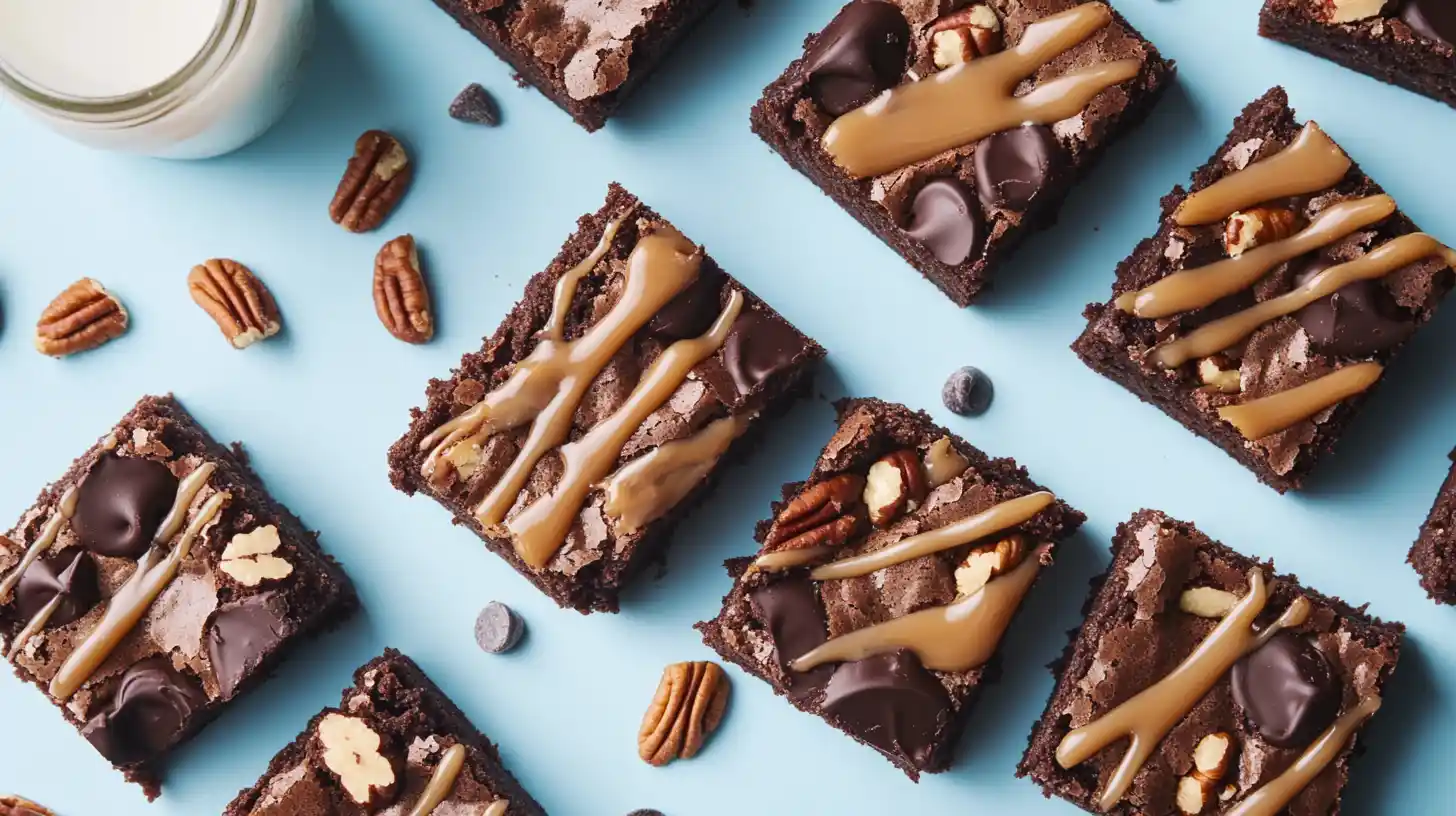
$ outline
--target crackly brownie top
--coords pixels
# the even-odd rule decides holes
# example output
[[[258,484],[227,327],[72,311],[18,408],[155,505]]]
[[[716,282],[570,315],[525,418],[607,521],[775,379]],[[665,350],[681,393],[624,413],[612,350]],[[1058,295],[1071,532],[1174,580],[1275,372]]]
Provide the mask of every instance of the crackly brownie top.
[[[235,695],[255,667],[323,607],[338,600],[346,590],[334,584],[321,554],[295,520],[271,514],[260,486],[230,454],[224,454],[171,399],[147,398],[57,482],[0,542],[0,625],[6,657],[66,708],[100,752],[117,765],[135,765],[154,759],[185,735],[196,711]]]
[[[937,767],[954,715],[969,703],[1011,615],[1049,557],[1049,545],[1072,533],[1084,518],[1035,484],[1011,460],[993,459],[933,424],[927,415],[874,399],[840,403],[840,424],[805,483],[788,486],[773,519],[760,525],[761,554],[748,568],[719,621],[719,635],[727,645],[756,662],[763,674],[798,701],[819,707],[843,727],[896,760],[921,769]],[[807,657],[812,665],[792,665]]]
[[[1351,735],[1379,705],[1380,691],[1396,666],[1402,627],[1378,622],[1342,602],[1299,586],[1294,577],[1274,575],[1271,564],[1250,560],[1211,540],[1190,525],[1146,509],[1118,528],[1113,561],[1021,768],[1044,785],[1089,809],[1115,808],[1115,813],[1223,813],[1241,803],[1261,803],[1248,812],[1308,816],[1333,812],[1346,778]],[[1128,735],[1136,731],[1149,751],[1145,761],[1133,763],[1130,784],[1116,785],[1114,773],[1129,752]],[[1317,757],[1307,778],[1290,769],[1306,753]],[[1292,799],[1280,796],[1274,781],[1285,773]]]
[[[1367,390],[1417,326],[1427,321],[1451,285],[1454,252],[1417,230],[1376,183],[1366,176],[1316,124],[1297,124],[1282,89],[1275,88],[1244,110],[1225,143],[1193,177],[1191,194],[1178,187],[1163,200],[1163,222],[1157,234],[1120,268],[1111,305],[1092,308],[1090,333],[1129,356],[1150,377],[1168,378],[1188,388],[1194,408],[1231,424],[1280,476],[1293,470],[1307,451],[1318,448],[1320,428],[1344,401]]]
[[[954,265],[978,260],[986,243],[1020,224],[1049,180],[1102,142],[1107,128],[1133,103],[1133,87],[1168,69],[1157,52],[1105,4],[1057,0],[993,0],[981,3],[947,3],[936,0],[857,0],[844,8],[825,30],[809,39],[805,56],[790,67],[779,90],[797,99],[792,111],[793,126],[818,143],[826,158],[863,186],[911,236],[923,242],[942,263]],[[1037,48],[1027,44],[1044,36],[1048,45]]]
[[[1397,41],[1424,40],[1448,58],[1456,51],[1456,7],[1447,0],[1322,0],[1270,0],[1268,8],[1297,13],[1333,27],[1342,28],[1374,40],[1390,38]]]

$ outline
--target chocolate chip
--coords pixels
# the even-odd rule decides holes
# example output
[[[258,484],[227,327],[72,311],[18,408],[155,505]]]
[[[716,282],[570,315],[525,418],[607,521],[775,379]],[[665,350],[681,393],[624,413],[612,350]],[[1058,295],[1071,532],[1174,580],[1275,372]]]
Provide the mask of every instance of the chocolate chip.
[[[974,367],[966,366],[954,371],[946,381],[942,389],[942,400],[947,409],[961,416],[976,416],[985,412],[991,404],[994,394],[992,382],[983,372]]]
[[[750,394],[760,383],[794,363],[798,352],[804,348],[804,343],[794,329],[783,320],[769,317],[746,306],[738,318],[725,344],[724,362],[739,392],[744,395]]]
[[[47,626],[60,626],[80,619],[101,600],[96,562],[90,553],[83,550],[73,549],[51,557],[37,560],[22,575],[16,587],[15,596],[17,610],[22,618],[30,620],[59,594],[62,599],[48,620]]]
[[[456,120],[472,124],[481,124],[489,126],[497,126],[501,120],[497,103],[485,88],[477,83],[472,83],[462,90],[452,102],[449,108],[449,115]]]
[[[726,275],[717,266],[709,264],[704,266],[695,280],[654,315],[647,325],[650,331],[673,340],[694,338],[706,333],[721,312],[721,294]]]
[[[144,660],[134,665],[121,677],[112,696],[101,712],[92,717],[81,732],[105,758],[116,764],[132,764],[155,758],[179,739],[193,713],[208,702],[206,696],[196,681],[176,671],[164,656]]]
[[[506,652],[514,648],[520,641],[524,633],[524,624],[521,618],[509,607],[504,604],[492,601],[486,605],[478,615],[475,625],[475,639],[480,648],[488,653],[497,654]]]
[[[983,139],[977,145],[974,155],[977,192],[985,206],[1020,211],[1026,210],[1043,188],[1050,174],[1061,157],[1061,148],[1051,129],[1045,126],[1032,124],[997,133]]]
[[[98,554],[112,557],[135,558],[145,553],[160,525],[176,500],[178,480],[166,466],[153,460],[137,457],[121,457],[108,453],[99,458],[79,487],[73,527],[87,549]]]
[[[893,758],[907,759],[919,769],[931,766],[935,744],[951,717],[950,702],[944,689],[911,652],[901,650],[842,664],[835,671],[826,687],[823,708],[851,732]]]
[[[1447,0],[1407,0],[1401,12],[1401,18],[1420,34],[1450,46],[1456,46],[1456,5]]]
[[[816,103],[829,114],[838,116],[866,104],[882,91],[896,84],[903,72],[910,36],[909,24],[897,5],[879,0],[857,0],[844,8],[824,30],[805,57],[809,93]]]
[[[1341,357],[1361,357],[1391,348],[1405,341],[1412,333],[1415,327],[1385,288],[1377,281],[1364,280],[1355,282],[1343,287],[1327,297],[1314,302],[1299,310],[1295,315],[1316,348],[1323,353]],[[1319,258],[1307,262],[1297,276],[1297,285],[1302,285],[1316,275],[1334,265],[1330,262]]]
[[[801,696],[825,684],[831,672],[831,666],[820,666],[806,673],[791,672],[787,664],[827,641],[827,627],[819,597],[812,583],[804,577],[791,577],[759,587],[749,593],[749,599],[754,616],[765,628],[773,644],[791,696]]]
[[[663,813],[654,809],[637,809],[626,815],[629,816],[665,816]]]
[[[1335,720],[1341,701],[1341,682],[1328,660],[1309,638],[1281,631],[1272,637],[1265,645],[1238,661],[1232,670],[1232,687],[1234,698],[1269,743],[1282,748],[1304,747]]]
[[[223,699],[231,698],[248,675],[270,654],[293,633],[294,628],[287,620],[287,603],[284,597],[276,593],[269,592],[250,596],[220,609],[214,614],[207,638],[208,655]]]
[[[924,244],[940,262],[951,265],[961,264],[979,251],[986,237],[985,225],[979,205],[966,186],[956,179],[944,178],[931,181],[918,191],[912,202],[910,222],[906,229],[907,234]]]

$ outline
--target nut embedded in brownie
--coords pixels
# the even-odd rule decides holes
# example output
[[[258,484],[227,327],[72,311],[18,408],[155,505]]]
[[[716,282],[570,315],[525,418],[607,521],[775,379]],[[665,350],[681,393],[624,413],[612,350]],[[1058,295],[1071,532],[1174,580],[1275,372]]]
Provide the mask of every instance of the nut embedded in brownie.
[[[411,659],[390,648],[354,673],[354,686],[344,691],[339,708],[321,711],[298,738],[274,757],[264,775],[250,788],[241,791],[225,811],[223,816],[316,816],[373,813],[385,808],[389,814],[480,814],[486,816],[544,816],[544,811],[503,766],[498,750]]]
[[[1111,302],[1087,306],[1088,327],[1072,346],[1085,363],[1211,441],[1280,492],[1298,488],[1320,459],[1331,451],[1387,366],[1414,331],[1428,320],[1451,287],[1456,253],[1418,229],[1315,123],[1297,124],[1283,89],[1276,87],[1247,107],[1215,155],[1193,175],[1191,193],[1180,186],[1163,199],[1160,229],[1119,265]]]
[[[0,543],[0,647],[20,678],[41,688],[102,755],[155,798],[169,752],[212,720],[229,701],[261,682],[297,643],[344,620],[358,606],[352,586],[339,567],[317,547],[316,536],[268,494],[240,455],[217,444],[173,398],[146,397],[42,495]]]
[[[1064,199],[1111,143],[1144,118],[1173,76],[1173,65],[1105,3],[1073,0],[994,0],[966,5],[914,0],[854,0],[822,32],[807,39],[805,53],[769,86],[752,111],[752,128],[764,141],[961,306],[969,304],[989,285],[996,270],[1029,230],[1051,226]]]
[[[548,268],[528,281],[526,293],[482,351],[466,355],[450,380],[432,380],[407,432],[390,450],[391,479],[405,493],[426,492],[557,603],[584,612],[617,610],[620,588],[640,570],[663,554],[674,525],[711,490],[722,467],[744,455],[759,427],[806,392],[823,350],[717,266],[712,259],[619,185],[612,186],[603,209],[580,220],[579,229]]]
[[[956,743],[983,686],[997,677],[999,642],[1057,542],[1072,534],[1085,518],[1033,482],[1011,459],[993,459],[936,425],[926,414],[872,398],[839,402],[839,424],[805,482],[785,485],[784,499],[758,528],[759,556],[728,562],[736,581],[716,619],[699,624],[705,642],[727,660],[768,683],[801,711],[819,716],[863,744],[874,747],[912,778],[949,768]]]
[[[1184,523],[1144,509],[1116,529],[1111,567],[1095,583],[1084,611],[1085,621],[1054,668],[1058,683],[1018,768],[1018,776],[1032,776],[1048,797],[1058,796],[1092,813],[1196,814],[1313,816],[1338,812],[1359,727],[1376,711],[1399,656],[1403,626],[1374,619],[1338,599],[1301,587],[1294,577],[1273,574],[1273,564],[1246,558]]]
[[[1266,0],[1260,15],[1259,30],[1263,36],[1292,45],[1372,77],[1456,106],[1456,6],[1446,0]]]
[[[1417,540],[1410,550],[1408,561],[1421,576],[1421,585],[1437,603],[1456,604],[1456,465],[1454,465],[1439,492]],[[1456,462],[1456,451],[1452,451],[1451,458]]]

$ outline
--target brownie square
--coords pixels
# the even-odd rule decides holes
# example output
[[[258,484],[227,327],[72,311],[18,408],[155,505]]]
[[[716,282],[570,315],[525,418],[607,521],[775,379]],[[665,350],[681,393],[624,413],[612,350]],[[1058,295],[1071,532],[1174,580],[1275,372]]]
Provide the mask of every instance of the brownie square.
[[[435,814],[483,814],[487,816],[544,816],[545,812],[504,767],[498,750],[410,658],[391,648],[356,671],[353,686],[345,690],[338,709],[326,709],[313,718],[297,739],[277,754],[258,782],[238,794],[223,816],[301,816],[372,813],[388,807],[387,813],[412,813],[429,799]],[[362,745],[364,759],[357,764],[337,761],[329,750]]]
[[[822,350],[620,185],[612,185],[603,209],[580,220],[578,230],[544,271],[531,278],[520,301],[480,352],[466,354],[450,379],[430,381],[425,407],[415,410],[408,432],[390,450],[391,478],[400,491],[430,495],[558,604],[584,612],[617,610],[621,588],[646,565],[663,556],[674,525],[710,492],[723,466],[744,456],[763,424],[808,391]]]
[[[1435,602],[1456,605],[1456,463],[1454,465],[1437,495],[1430,512],[1421,529],[1419,537],[1410,550],[1408,561],[1421,576],[1421,585]],[[1456,451],[1452,451],[1451,459],[1456,462]]]
[[[213,720],[227,703],[260,683],[302,641],[345,620],[358,607],[353,587],[337,564],[320,550],[314,533],[269,495],[240,448],[219,446],[173,397],[145,397],[36,501],[0,542],[0,648],[20,678],[37,686],[113,765],[155,799],[170,752]]]
[[[1301,586],[1294,576],[1275,574],[1273,564],[1245,557],[1182,522],[1154,510],[1140,510],[1117,528],[1109,571],[1096,579],[1084,609],[1084,623],[1052,670],[1058,681],[1044,714],[1033,730],[1017,776],[1030,776],[1048,797],[1057,796],[1093,813],[1134,814],[1221,813],[1259,801],[1265,806],[1251,812],[1310,816],[1337,813],[1356,747],[1351,737],[1375,709],[1398,660],[1404,626],[1380,621],[1341,601]],[[1135,766],[1126,791],[1108,790],[1129,747],[1131,730],[1145,735],[1146,761]],[[1319,754],[1307,779],[1285,776],[1305,754]],[[1166,692],[1166,706],[1154,699]]]
[[[750,115],[754,132],[960,306],[970,305],[992,282],[995,272],[1029,231],[1052,225],[1065,198],[1115,140],[1143,119],[1173,78],[1174,66],[1119,15],[1102,4],[1062,0],[991,0],[941,15],[948,4],[913,0],[854,0],[821,33],[807,37],[804,54],[767,88]],[[1016,109],[1005,103],[1013,87],[1023,92],[1084,71],[1115,72],[1077,107],[1060,111]],[[1031,25],[1056,26],[1068,15],[1087,15],[1084,33],[1042,59],[1028,59],[1023,71],[1015,71],[1024,35]],[[989,110],[1000,122],[980,121],[938,140],[916,138],[937,124],[963,119],[967,110]],[[890,156],[881,149],[896,140],[896,112],[921,118],[903,129],[899,142],[920,141],[921,147]],[[957,97],[931,97],[952,76],[961,81]],[[847,156],[833,147],[857,141],[868,156]]]
[[[758,524],[759,557],[727,562],[734,583],[717,618],[698,625],[706,643],[727,660],[766,682],[800,711],[818,716],[861,743],[873,747],[912,778],[950,768],[956,743],[984,686],[999,675],[999,640],[1043,567],[1051,564],[1051,545],[1071,535],[1086,518],[1038,486],[1012,459],[993,459],[936,424],[924,413],[871,398],[838,402],[839,423],[805,482],[787,484],[769,519]],[[935,538],[939,546],[928,550],[900,551]],[[952,627],[926,619],[947,616],[961,620]],[[906,636],[905,627],[925,626],[920,634]],[[814,654],[813,664],[793,665]]]
[[[1259,30],[1262,36],[1292,45],[1372,77],[1456,106],[1456,8],[1447,0],[1390,0],[1384,4],[1371,0],[1266,0],[1260,15]]]
[[[718,0],[641,0],[629,3],[575,3],[564,0],[435,0],[436,4],[515,69],[519,78],[529,82],[588,131],[597,131],[695,25],[715,7]]]
[[[1224,143],[1192,177],[1192,193],[1179,186],[1163,198],[1160,228],[1118,266],[1111,301],[1086,307],[1087,329],[1071,346],[1089,367],[1118,383],[1216,445],[1281,493],[1296,488],[1334,446],[1413,331],[1427,322],[1452,285],[1455,253],[1424,235],[1317,125],[1297,123],[1283,88],[1274,88],[1244,109]]]

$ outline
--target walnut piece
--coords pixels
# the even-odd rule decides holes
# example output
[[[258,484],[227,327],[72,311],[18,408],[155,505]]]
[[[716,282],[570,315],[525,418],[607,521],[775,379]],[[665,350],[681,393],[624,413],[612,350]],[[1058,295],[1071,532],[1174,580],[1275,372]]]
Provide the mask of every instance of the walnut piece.
[[[413,166],[402,144],[390,134],[381,130],[370,130],[361,135],[356,142],[354,153],[339,184],[329,209],[331,219],[353,233],[373,231],[382,224],[403,197],[412,179]]]
[[[235,535],[225,548],[221,556],[220,569],[239,583],[252,587],[260,585],[264,580],[279,580],[288,576],[293,572],[293,566],[284,559],[273,554],[281,545],[278,529],[273,525],[267,525],[248,532]]]
[[[94,279],[84,278],[67,287],[43,311],[38,322],[34,339],[35,348],[44,355],[60,358],[96,348],[125,333],[129,324],[129,315],[121,302]]]
[[[971,551],[954,573],[958,595],[968,596],[980,590],[991,580],[1017,567],[1023,560],[1027,549],[1024,537],[1019,534],[1013,534],[992,545],[985,545]]]
[[[1236,212],[1229,216],[1225,226],[1224,242],[1227,253],[1230,257],[1238,257],[1250,249],[1289,237],[1295,232],[1296,214],[1287,208],[1257,207],[1249,210]]]
[[[1225,616],[1238,601],[1238,597],[1230,592],[1211,587],[1195,587],[1185,590],[1181,595],[1179,601],[1180,610],[1203,618],[1219,619]]]
[[[1176,792],[1176,803],[1182,813],[1192,816],[1203,813],[1216,799],[1222,800],[1224,795],[1215,793],[1222,779],[1228,772],[1232,750],[1232,738],[1226,732],[1216,732],[1203,737],[1193,751],[1194,771],[1180,779]]]
[[[999,52],[1003,47],[1002,26],[996,12],[985,4],[977,4],[954,12],[939,19],[931,27],[931,53],[933,61],[937,68],[944,69]]]
[[[869,469],[863,494],[863,501],[868,509],[870,522],[877,527],[887,527],[903,513],[915,509],[925,498],[929,491],[924,468],[920,459],[913,450],[903,449],[886,455],[874,463]]]
[[[708,738],[721,722],[728,701],[730,689],[726,675],[716,663],[703,661],[672,664],[665,669],[655,696],[643,720],[639,734],[639,757],[655,766],[661,766],[679,758],[691,758],[699,752]]]
[[[324,716],[317,728],[317,738],[320,745],[323,763],[336,777],[351,799],[371,811],[392,801],[399,788],[394,764],[381,753],[382,738],[362,719],[331,712]]]
[[[213,259],[193,268],[187,279],[189,292],[195,302],[211,316],[234,348],[244,349],[258,341],[276,335],[281,328],[281,320],[276,303],[266,286],[244,265],[229,259]]]
[[[860,499],[866,481],[856,474],[844,473],[807,487],[794,496],[775,520],[765,540],[768,551],[782,551],[818,547],[841,547],[860,532],[864,524],[866,514]]]
[[[925,469],[930,489],[934,489],[949,482],[964,473],[969,467],[969,460],[955,449],[949,437],[942,437],[928,447],[925,459]]]
[[[1335,24],[1353,22],[1381,15],[1389,0],[1322,0],[1320,19],[1328,23]]]
[[[373,288],[373,297],[379,319],[393,336],[407,343],[424,344],[433,338],[434,328],[430,298],[414,240],[411,235],[404,235],[389,242],[381,249],[376,258]]]

